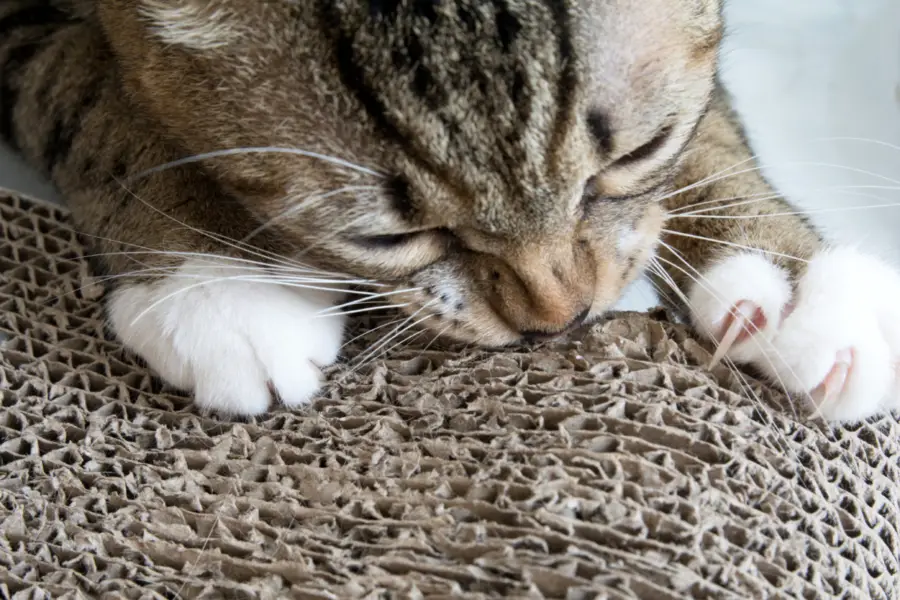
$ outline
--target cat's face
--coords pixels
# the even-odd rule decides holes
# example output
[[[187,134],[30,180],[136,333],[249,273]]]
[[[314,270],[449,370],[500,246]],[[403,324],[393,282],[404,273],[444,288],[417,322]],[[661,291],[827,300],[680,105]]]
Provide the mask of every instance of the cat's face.
[[[608,308],[640,270],[655,245],[663,217],[659,197],[711,94],[720,26],[718,0],[272,0],[100,0],[100,15],[125,68],[127,83],[191,154],[238,147],[296,148],[316,156],[256,152],[213,159],[203,163],[228,191],[241,197],[262,222],[291,242],[305,262],[416,290],[393,298],[435,330],[466,341],[495,345],[513,342],[529,334],[554,333]]]

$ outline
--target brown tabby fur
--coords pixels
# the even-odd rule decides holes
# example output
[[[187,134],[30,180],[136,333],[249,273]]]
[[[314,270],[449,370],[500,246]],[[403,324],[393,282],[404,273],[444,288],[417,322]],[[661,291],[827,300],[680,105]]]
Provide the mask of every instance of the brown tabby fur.
[[[486,344],[506,344],[526,335],[559,332],[583,316],[600,314],[644,268],[664,224],[668,230],[805,258],[821,243],[801,217],[730,220],[671,218],[665,212],[708,200],[746,197],[770,191],[756,170],[724,178],[658,201],[668,191],[692,185],[746,160],[740,170],[752,168],[746,142],[715,79],[716,52],[722,31],[717,0],[421,1],[291,0],[6,0],[0,7],[0,132],[50,174],[67,198],[79,226],[93,238],[111,274],[131,273],[182,261],[170,252],[243,253],[222,240],[242,240],[262,224],[271,225],[252,239],[254,246],[325,268],[421,291],[405,295],[413,312],[429,300],[442,302],[429,325],[455,337]],[[686,263],[663,250],[672,277],[683,289],[691,275],[735,247],[666,233],[661,239],[682,254]],[[281,153],[247,153],[199,161],[134,179],[139,172],[198,153],[244,147],[288,147],[333,156],[384,174],[384,178],[320,160]],[[716,212],[733,215],[792,212],[784,200],[768,200]],[[452,280],[463,291],[450,302],[440,298],[440,283]],[[618,241],[629,229],[641,235],[638,245],[623,250]],[[369,187],[323,199],[319,196],[347,186]],[[125,255],[137,247],[171,254]],[[397,246],[398,235],[425,231]],[[662,132],[670,133],[665,144],[652,142]],[[589,203],[580,202],[590,177]]]

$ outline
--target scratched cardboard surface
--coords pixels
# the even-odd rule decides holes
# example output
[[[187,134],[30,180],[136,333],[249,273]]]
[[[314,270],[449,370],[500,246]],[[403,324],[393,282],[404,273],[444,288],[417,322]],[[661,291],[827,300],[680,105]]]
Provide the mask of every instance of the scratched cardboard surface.
[[[253,422],[237,423],[201,416],[182,396],[168,392],[103,333],[100,286],[80,259],[84,252],[62,210],[0,192],[0,332],[7,336],[0,349],[0,598],[563,598],[574,599],[789,598],[900,599],[900,424],[893,418],[837,431],[792,410],[784,398],[749,378],[744,382],[723,367],[710,374],[700,367],[710,354],[663,315],[620,315],[552,347],[485,352],[413,341],[350,375],[345,364],[330,370],[329,388],[309,411],[276,411]],[[350,356],[368,343],[364,336],[349,351]]]

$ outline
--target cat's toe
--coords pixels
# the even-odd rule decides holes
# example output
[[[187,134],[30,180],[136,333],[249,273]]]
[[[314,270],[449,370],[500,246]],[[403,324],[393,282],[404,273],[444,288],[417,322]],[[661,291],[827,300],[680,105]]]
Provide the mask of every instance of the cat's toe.
[[[764,343],[774,335],[791,306],[792,290],[788,273],[760,254],[743,253],[731,256],[709,268],[690,289],[688,295],[692,322],[698,330],[716,343],[717,349],[713,362],[717,362],[726,356],[740,362],[751,362],[760,355],[759,344]]]
[[[787,273],[760,255],[745,254],[732,257],[710,269],[704,288],[693,292],[695,325],[720,345],[714,359],[727,356],[736,362],[751,365],[782,387],[796,400],[810,406],[829,421],[844,422],[861,420],[899,406],[897,363],[900,356],[900,311],[895,307],[900,295],[900,277],[892,268],[872,257],[851,249],[839,248],[821,252],[808,263],[806,271],[794,286],[788,285]]]

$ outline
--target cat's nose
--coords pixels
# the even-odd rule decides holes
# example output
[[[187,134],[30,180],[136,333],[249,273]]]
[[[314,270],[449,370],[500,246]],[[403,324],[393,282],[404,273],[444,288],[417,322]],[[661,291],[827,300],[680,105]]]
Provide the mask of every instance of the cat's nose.
[[[525,249],[519,248],[512,258],[494,264],[488,276],[489,300],[492,307],[508,326],[528,339],[535,339],[559,335],[582,323],[591,309],[595,293],[596,269],[591,268],[591,260],[577,249],[532,245]]]

